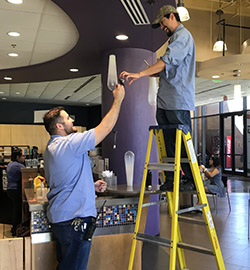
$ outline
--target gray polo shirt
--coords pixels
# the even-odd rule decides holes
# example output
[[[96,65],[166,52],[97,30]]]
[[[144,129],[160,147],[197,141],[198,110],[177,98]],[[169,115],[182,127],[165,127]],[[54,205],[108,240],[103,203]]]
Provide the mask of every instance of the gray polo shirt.
[[[165,54],[160,59],[165,62],[165,68],[160,74],[159,88],[158,92],[157,101],[157,107],[162,109],[169,110],[195,110],[195,47],[193,38],[189,31],[181,24],[180,24],[175,31],[171,37],[169,43],[168,47]]]

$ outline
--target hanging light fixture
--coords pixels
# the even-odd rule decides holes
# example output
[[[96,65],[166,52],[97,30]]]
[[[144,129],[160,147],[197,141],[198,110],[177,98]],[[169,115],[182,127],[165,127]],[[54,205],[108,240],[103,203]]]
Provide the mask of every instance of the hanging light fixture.
[[[234,100],[240,100],[241,98],[241,85],[239,84],[235,84],[234,87]]]
[[[228,50],[227,49],[226,43],[224,41],[221,35],[220,28],[220,23],[218,23],[219,30],[218,33],[217,41],[215,43],[213,47],[213,51],[218,52],[222,52],[223,50],[223,45],[224,47],[224,51]],[[216,11],[216,15],[220,16],[219,17],[219,22],[221,21],[221,17],[224,13],[222,9],[220,9]]]
[[[186,21],[188,21],[190,18],[188,10],[184,7],[184,5],[183,0],[178,0],[177,7],[177,11],[180,17],[181,22]]]

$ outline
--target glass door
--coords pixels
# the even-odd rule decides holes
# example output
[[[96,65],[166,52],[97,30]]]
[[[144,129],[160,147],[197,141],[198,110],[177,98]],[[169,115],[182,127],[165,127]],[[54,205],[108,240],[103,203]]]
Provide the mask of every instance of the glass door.
[[[243,134],[244,128],[244,122],[243,115],[235,115],[234,118],[234,136],[235,138],[234,143],[235,161],[235,171],[243,173],[244,171],[244,157],[243,144],[244,138]]]
[[[222,132],[223,144],[221,144],[222,152],[222,167],[225,173],[229,173],[244,174],[244,121],[243,112],[233,113],[222,115]]]
[[[228,117],[223,117],[223,128],[224,126],[223,135],[224,135],[223,142],[224,142],[223,149],[223,166],[225,171],[232,171],[232,131],[232,117],[230,116],[226,116]]]

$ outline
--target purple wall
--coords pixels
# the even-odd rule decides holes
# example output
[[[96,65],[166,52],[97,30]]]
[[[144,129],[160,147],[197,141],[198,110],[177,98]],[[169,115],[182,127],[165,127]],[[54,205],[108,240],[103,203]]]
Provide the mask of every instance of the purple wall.
[[[108,157],[110,160],[110,170],[113,170],[117,176],[118,184],[126,184],[126,180],[124,160],[124,155],[126,151],[130,150],[134,152],[135,156],[134,181],[135,184],[141,184],[149,134],[148,126],[156,124],[155,115],[155,107],[150,106],[148,103],[148,94],[149,80],[147,76],[136,81],[130,86],[125,83],[126,96],[125,96],[118,121],[112,132],[102,143],[102,151],[103,157]],[[102,85],[103,89],[102,96],[102,115],[104,116],[111,106],[113,99],[112,93],[107,87],[108,56],[111,54],[116,54],[117,70],[118,74],[124,70],[131,72],[137,72],[146,68],[144,61],[145,58],[150,64],[156,63],[156,54],[144,49],[124,48],[126,49],[116,49],[104,54],[103,62]],[[155,235],[159,233],[159,206],[150,206],[149,211],[148,220],[146,228],[146,232]],[[154,141],[152,149],[150,162],[157,162],[157,156],[156,145]],[[114,135],[114,131],[117,131],[116,149],[113,149]],[[157,174],[153,173],[153,183],[158,184]]]

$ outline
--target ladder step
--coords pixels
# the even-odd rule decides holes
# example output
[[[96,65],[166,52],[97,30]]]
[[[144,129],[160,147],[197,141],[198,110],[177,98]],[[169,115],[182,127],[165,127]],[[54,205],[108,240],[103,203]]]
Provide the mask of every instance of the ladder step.
[[[204,204],[200,205],[195,205],[195,206],[184,209],[179,210],[175,213],[180,214],[191,212],[197,210],[199,210],[206,206],[207,206],[207,204]]]
[[[201,253],[214,256],[215,255],[213,251],[213,250],[198,246],[188,244],[181,242],[180,242],[176,245],[180,248],[186,249],[192,251]]]
[[[146,203],[142,204],[142,207],[146,207],[159,204],[164,203],[166,203],[166,199],[163,199],[158,201]]]
[[[166,239],[155,236],[148,235],[140,233],[137,233],[136,236],[136,240],[137,240],[149,243],[163,246],[167,247],[171,247],[171,240]],[[178,242],[180,243],[177,243],[178,248],[181,248],[196,252],[197,252],[210,255],[214,255],[213,251],[210,249],[208,249],[203,247],[187,244],[182,242]]]
[[[180,216],[179,215],[178,220],[181,222],[183,222],[195,224],[206,226],[206,224],[204,220],[200,220],[192,218]]]
[[[171,171],[174,171],[175,166],[174,164],[164,163],[148,163],[148,169],[155,170]]]
[[[162,157],[162,162],[165,163],[170,162],[174,163],[175,162],[175,158],[173,157]],[[183,163],[189,163],[189,162],[188,158],[181,158],[180,162]]]
[[[159,245],[165,246],[166,247],[170,247],[171,245],[171,241],[167,239],[161,238],[156,236],[146,235],[148,234],[137,233],[136,236],[136,240],[142,241],[145,242],[154,244]]]

